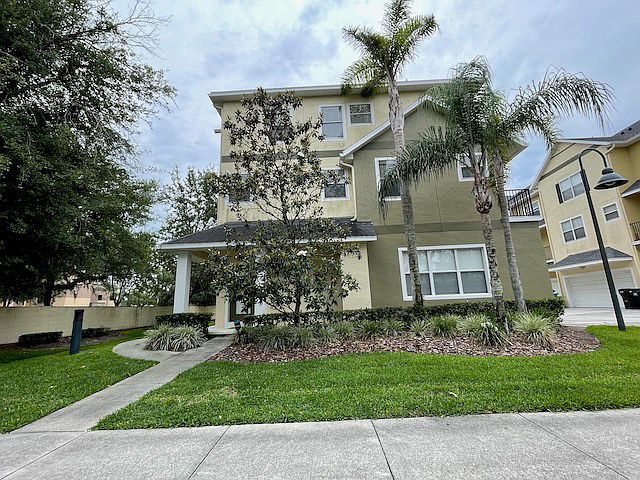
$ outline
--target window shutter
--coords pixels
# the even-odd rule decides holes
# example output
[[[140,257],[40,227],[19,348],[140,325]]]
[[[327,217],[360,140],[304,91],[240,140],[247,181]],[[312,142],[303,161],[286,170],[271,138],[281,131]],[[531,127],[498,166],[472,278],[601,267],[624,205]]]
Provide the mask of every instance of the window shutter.
[[[562,202],[563,204],[563,200],[559,185],[560,184],[555,184],[556,191],[560,205]]]

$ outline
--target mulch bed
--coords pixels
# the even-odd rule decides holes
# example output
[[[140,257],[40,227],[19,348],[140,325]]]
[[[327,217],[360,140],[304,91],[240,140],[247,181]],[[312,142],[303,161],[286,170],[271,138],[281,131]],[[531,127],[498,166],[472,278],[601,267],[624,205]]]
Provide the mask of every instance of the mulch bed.
[[[563,326],[558,333],[556,342],[550,349],[528,343],[523,336],[515,333],[509,337],[509,343],[504,347],[484,347],[469,337],[459,336],[451,339],[429,336],[418,338],[410,336],[387,337],[368,340],[357,339],[303,349],[293,349],[285,351],[265,352],[255,344],[233,344],[211,357],[209,361],[232,361],[240,363],[252,363],[267,362],[272,363],[324,358],[331,356],[358,353],[387,352],[403,352],[452,355],[487,356],[516,356],[527,357],[579,353],[593,351],[599,348],[599,340],[582,329]]]

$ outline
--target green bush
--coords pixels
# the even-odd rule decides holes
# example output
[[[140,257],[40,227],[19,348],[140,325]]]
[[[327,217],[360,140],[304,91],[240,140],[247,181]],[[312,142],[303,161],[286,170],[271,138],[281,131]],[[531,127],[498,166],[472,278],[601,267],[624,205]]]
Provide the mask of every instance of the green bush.
[[[366,319],[358,323],[357,330],[357,337],[364,339],[372,339],[376,337],[381,336],[384,332],[383,328],[382,323],[367,319]]]
[[[520,313],[513,316],[514,326],[515,330],[524,334],[528,341],[547,348],[555,343],[556,337],[556,332],[553,324],[553,320],[538,314],[530,313]]]
[[[397,336],[402,334],[406,331],[406,327],[405,323],[401,322],[400,320],[394,319],[389,319],[384,321],[382,325],[383,331],[386,336]]]
[[[18,345],[23,347],[27,347],[45,344],[52,343],[56,342],[60,340],[63,332],[59,331],[54,332],[45,332],[28,334],[20,335],[18,338]]]
[[[293,347],[295,345],[296,335],[295,328],[288,325],[272,325],[268,326],[265,326],[257,332],[257,344],[266,352],[278,350],[286,350]]]
[[[480,314],[476,314],[468,315],[462,318],[459,325],[461,332],[474,336],[479,333],[482,329],[481,325],[484,323],[493,321],[491,317],[487,315],[479,313]]]
[[[144,336],[146,340],[144,349],[149,350],[171,350],[172,336],[173,329],[175,328],[168,324],[161,324],[155,329],[150,329],[144,332]]]
[[[439,315],[432,318],[430,324],[431,330],[434,335],[437,336],[448,338],[454,337],[456,335],[460,318],[458,315],[448,314]]]
[[[171,350],[176,351],[183,351],[203,345],[206,340],[205,336],[199,328],[188,326],[183,326],[179,327],[174,327],[173,329],[171,341]]]
[[[328,325],[320,324],[316,324],[314,327],[314,332],[316,340],[322,345],[326,345],[334,342],[337,340],[337,336],[332,326]],[[302,326],[297,328],[303,328]]]
[[[333,329],[338,339],[343,340],[347,340],[352,339],[355,335],[355,329],[353,323],[349,321],[343,320],[338,322],[333,325]]]
[[[417,337],[423,337],[429,332],[430,326],[429,321],[418,319],[411,322],[409,329],[412,334]]]
[[[482,302],[464,302],[435,305],[426,305],[422,307],[385,307],[353,310],[322,312],[303,312],[299,322],[304,325],[312,325],[318,323],[334,324],[343,321],[349,321],[356,325],[363,321],[384,322],[390,319],[398,320],[408,326],[415,320],[426,320],[431,317],[449,314],[464,316],[478,313],[494,317],[494,308],[492,302],[484,301]],[[544,299],[531,299],[526,301],[529,310],[533,312],[542,312],[546,316],[558,319],[564,311],[564,302],[562,298],[555,297]],[[257,316],[246,316],[243,321],[247,325],[293,324],[292,314],[277,313]],[[514,301],[505,301],[508,312],[517,312],[517,307]]]
[[[308,348],[316,344],[316,338],[313,331],[310,327],[302,326],[300,327],[294,327],[294,336],[293,345],[298,348]]]
[[[108,335],[111,330],[107,327],[97,327],[95,328],[88,328],[82,330],[82,334],[83,338],[96,338]]]
[[[208,328],[212,318],[211,314],[201,313],[177,313],[175,314],[158,315],[155,319],[156,326],[167,325],[174,327],[185,326],[189,326],[197,328],[206,336],[208,333]]]

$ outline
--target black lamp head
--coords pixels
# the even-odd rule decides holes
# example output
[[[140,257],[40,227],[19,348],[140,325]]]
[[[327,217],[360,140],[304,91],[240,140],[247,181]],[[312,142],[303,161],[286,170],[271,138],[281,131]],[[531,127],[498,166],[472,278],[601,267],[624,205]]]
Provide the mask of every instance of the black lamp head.
[[[628,180],[615,172],[611,167],[607,167],[602,170],[602,176],[594,187],[594,189],[601,190],[619,187],[629,182]]]

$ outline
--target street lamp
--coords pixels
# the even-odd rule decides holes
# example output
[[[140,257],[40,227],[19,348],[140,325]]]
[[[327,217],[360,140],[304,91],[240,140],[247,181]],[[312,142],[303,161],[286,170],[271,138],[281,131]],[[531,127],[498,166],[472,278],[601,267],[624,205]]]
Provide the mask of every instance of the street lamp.
[[[597,153],[602,158],[604,165],[601,177],[594,188],[600,190],[615,188],[628,183],[628,180],[614,172],[612,168],[607,167],[606,158],[600,151],[594,148],[587,148],[580,153],[578,158],[581,176],[585,191],[591,216],[593,223],[606,277],[609,290],[613,305],[619,331],[625,331],[626,329],[615,287],[608,259],[591,196],[587,176],[582,163],[582,157],[587,153],[591,151]]]

